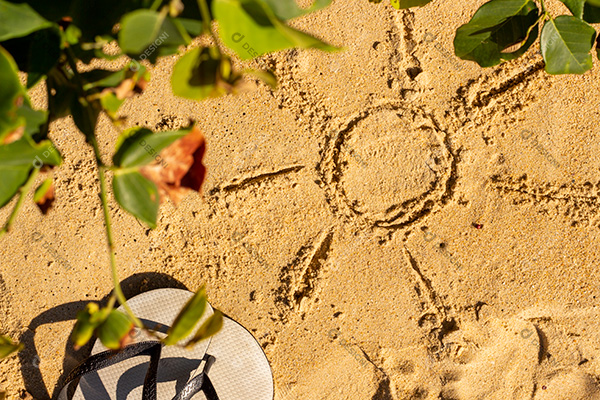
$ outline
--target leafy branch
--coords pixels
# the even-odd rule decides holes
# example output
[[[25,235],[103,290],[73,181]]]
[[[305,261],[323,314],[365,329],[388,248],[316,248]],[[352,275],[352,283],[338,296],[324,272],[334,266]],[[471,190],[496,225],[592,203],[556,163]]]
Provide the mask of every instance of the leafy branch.
[[[69,0],[58,3],[31,1],[16,3],[0,0],[0,124],[0,207],[6,206],[19,193],[13,209],[0,234],[0,238],[11,230],[28,194],[40,176],[48,174],[62,163],[60,152],[48,137],[52,122],[70,115],[94,153],[114,290],[106,306],[90,303],[78,315],[72,336],[75,346],[82,346],[96,335],[107,348],[119,349],[128,343],[134,327],[144,330],[168,345],[191,346],[218,331],[222,323],[222,314],[216,310],[185,344],[179,343],[192,334],[204,314],[207,302],[205,288],[199,289],[180,312],[165,338],[147,329],[131,310],[120,286],[108,200],[107,174],[112,174],[112,191],[117,204],[151,228],[156,228],[159,204],[169,198],[177,205],[188,192],[200,192],[206,173],[202,160],[206,149],[204,136],[195,122],[180,130],[155,133],[144,127],[125,128],[118,138],[111,165],[104,164],[98,144],[96,128],[100,113],[108,116],[116,128],[122,129],[127,118],[119,113],[120,106],[127,100],[144,91],[151,75],[143,64],[153,64],[161,57],[178,54],[197,37],[209,36],[213,45],[185,49],[175,66],[171,81],[173,93],[184,98],[196,100],[236,93],[249,88],[245,75],[258,77],[274,88],[276,81],[271,71],[235,70],[230,58],[224,55],[219,46],[225,44],[242,60],[252,59],[271,52],[296,47],[334,51],[338,49],[288,25],[286,21],[328,6],[331,0],[318,0],[308,9],[300,9],[294,0],[125,0],[114,7],[107,7],[99,0]],[[54,200],[53,180],[50,175],[35,191],[34,200],[42,213],[48,212]],[[31,107],[27,91],[41,82],[45,82],[48,110],[36,110]],[[98,59],[112,61],[127,56],[131,62],[124,67],[109,69],[79,68]],[[0,335],[0,358],[18,351],[22,346]],[[118,43],[118,54],[108,54],[103,50],[110,43]],[[19,81],[19,70],[27,74],[26,88]],[[114,308],[118,300],[127,314],[121,313]],[[218,35],[212,29],[213,21],[219,22]]]
[[[570,11],[572,15],[551,16],[547,8],[544,0],[491,0],[482,5],[468,22],[457,29],[454,43],[455,55],[462,59],[473,61],[484,67],[491,67],[506,61],[521,57],[539,39],[546,72],[550,74],[583,74],[593,67],[591,52],[595,44],[599,58],[600,54],[599,38],[596,31],[590,24],[600,22],[600,0],[560,0]],[[391,0],[392,5],[398,9],[427,5],[431,0]],[[369,0],[378,3],[382,1]]]

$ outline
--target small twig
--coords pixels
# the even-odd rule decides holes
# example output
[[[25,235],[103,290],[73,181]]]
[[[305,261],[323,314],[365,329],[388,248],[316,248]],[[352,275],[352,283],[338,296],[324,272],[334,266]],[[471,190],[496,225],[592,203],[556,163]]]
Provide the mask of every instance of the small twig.
[[[39,169],[35,168],[24,185],[21,187],[20,192],[19,198],[12,212],[0,233],[0,238],[9,232],[24,201],[26,196],[30,190],[36,178],[39,173]]]

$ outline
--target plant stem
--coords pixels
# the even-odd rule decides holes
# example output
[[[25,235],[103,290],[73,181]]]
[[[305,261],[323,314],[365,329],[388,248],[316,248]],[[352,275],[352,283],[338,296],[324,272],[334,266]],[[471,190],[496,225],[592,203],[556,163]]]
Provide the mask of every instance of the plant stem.
[[[546,15],[548,14],[547,8],[546,8],[544,0],[540,0],[541,5],[543,13]]]
[[[117,299],[114,293],[110,297],[106,307],[112,310]]]
[[[10,216],[5,225],[0,232],[0,238],[9,232],[20,209],[24,201],[27,194],[30,190],[35,180],[39,173],[39,169],[34,167],[34,170],[29,177],[25,184],[21,187],[20,192],[19,198]]]
[[[114,252],[114,242],[108,204],[107,188],[105,174],[105,168],[102,164],[100,156],[99,146],[95,137],[92,137],[92,144],[96,158],[101,191],[101,199],[105,223],[107,240],[110,257],[111,268],[111,272],[114,288],[114,293],[119,302],[124,308],[131,319],[137,327],[143,329],[144,327],[142,323],[135,315],[128,305],[125,297],[122,291],[118,274],[116,259]]]
[[[144,327],[141,321],[135,315],[128,305],[125,297],[122,291],[118,274],[116,259],[114,252],[114,243],[108,203],[107,189],[105,175],[105,167],[102,162],[100,150],[95,135],[91,135],[88,139],[93,147],[99,176],[101,193],[100,194],[102,204],[105,223],[106,233],[111,265],[111,272],[114,289],[114,294],[127,313],[134,324],[139,328],[143,329]],[[68,62],[73,72],[80,98],[85,98],[85,92],[83,88],[83,82],[79,74],[71,48],[67,47],[65,52],[67,56]],[[94,113],[90,107],[89,103],[84,107],[90,116]]]
[[[197,0],[198,5],[202,16],[203,24],[203,33],[211,36],[215,42],[215,46],[210,46],[209,49],[211,55],[213,59],[220,59],[221,57],[219,49],[216,46],[218,42],[217,39],[212,31],[211,26],[211,21],[212,23],[210,12],[206,0]]]
[[[162,2],[162,0],[155,0],[152,5],[151,4],[150,10],[156,11],[158,9]]]
[[[206,0],[197,0],[198,5],[202,16],[203,24],[203,33],[208,34],[212,35],[211,26],[211,19],[209,9]]]

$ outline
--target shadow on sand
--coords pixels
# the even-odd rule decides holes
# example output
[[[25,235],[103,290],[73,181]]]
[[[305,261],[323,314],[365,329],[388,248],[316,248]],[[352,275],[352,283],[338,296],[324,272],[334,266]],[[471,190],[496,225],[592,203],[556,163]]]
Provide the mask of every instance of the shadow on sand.
[[[24,350],[19,353],[22,374],[26,389],[36,400],[47,400],[56,398],[68,373],[88,356],[91,351],[94,340],[76,351],[70,341],[63,344],[65,356],[63,362],[63,372],[52,392],[52,398],[45,385],[39,368],[40,360],[35,344],[35,330],[42,325],[71,320],[75,320],[78,312],[84,308],[89,301],[76,301],[57,306],[40,314],[31,321],[27,330],[21,336],[19,341],[25,345]],[[121,286],[127,299],[148,291],[161,288],[171,288],[188,289],[185,285],[170,276],[159,273],[140,273],[132,276],[122,281]],[[100,305],[105,305],[110,297],[110,293],[100,300]]]

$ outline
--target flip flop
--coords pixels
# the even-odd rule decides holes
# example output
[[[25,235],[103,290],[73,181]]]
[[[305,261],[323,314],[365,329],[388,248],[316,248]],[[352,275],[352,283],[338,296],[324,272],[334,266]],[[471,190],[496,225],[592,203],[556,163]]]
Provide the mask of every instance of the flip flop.
[[[222,329],[215,335],[198,343],[190,350],[175,346],[166,346],[137,328],[134,332],[134,342],[118,352],[108,350],[98,339],[92,350],[92,355],[70,373],[59,395],[58,400],[204,400],[273,400],[274,390],[271,368],[262,348],[250,332],[233,320],[224,316]],[[193,296],[192,292],[179,289],[157,289],[136,296],[127,301],[130,307],[146,326],[164,334],[187,301]],[[208,304],[201,323],[214,313]]]

